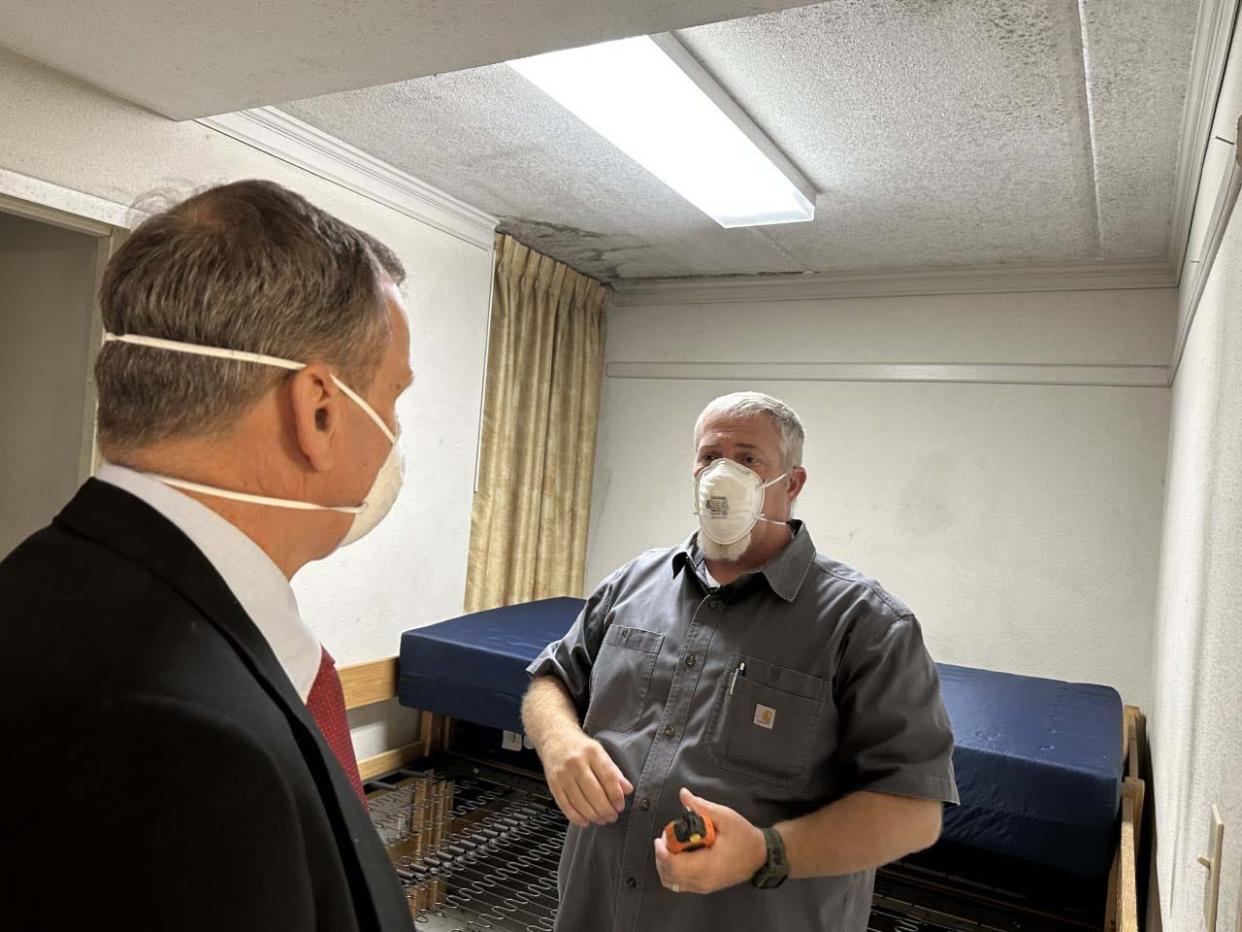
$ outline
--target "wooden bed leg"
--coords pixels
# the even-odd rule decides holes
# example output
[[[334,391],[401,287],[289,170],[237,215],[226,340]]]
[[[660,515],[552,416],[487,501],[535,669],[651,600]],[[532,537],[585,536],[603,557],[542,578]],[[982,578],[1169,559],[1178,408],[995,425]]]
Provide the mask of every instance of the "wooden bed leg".
[[[453,734],[453,719],[449,717],[424,711],[420,713],[420,742],[425,741],[427,746],[427,753],[431,754],[447,750],[450,746]]]
[[[1120,851],[1118,850],[1113,859],[1109,874],[1107,889],[1107,898],[1105,911],[1104,932],[1116,932],[1117,926],[1117,905],[1119,897],[1118,883]]]
[[[420,715],[420,740],[426,742],[426,750],[428,754],[432,754],[440,750],[439,739],[438,717],[432,713],[423,711]]]

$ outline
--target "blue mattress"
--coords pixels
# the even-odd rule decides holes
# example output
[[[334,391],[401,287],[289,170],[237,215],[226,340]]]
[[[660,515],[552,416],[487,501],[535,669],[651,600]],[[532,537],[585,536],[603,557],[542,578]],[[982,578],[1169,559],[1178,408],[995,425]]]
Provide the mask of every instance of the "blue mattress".
[[[956,745],[954,761],[961,806],[945,810],[944,838],[1091,877],[1108,874],[1114,848],[1124,762],[1122,755],[1123,707],[1119,694],[1112,688],[938,664],[944,701],[953,727]]]
[[[554,598],[481,612],[405,632],[402,636],[399,661],[398,699],[404,705],[491,727],[521,732],[520,702],[530,681],[525,670],[546,645],[566,634],[585,602],[574,598]]]
[[[939,664],[944,701],[953,725],[957,745],[954,758],[961,805],[945,811],[945,840],[1084,875],[1103,876],[1111,864],[1122,774],[1122,703],[1114,689]],[[528,682],[525,669],[546,644],[560,637],[571,625],[584,603],[581,599],[556,598],[477,613],[403,633],[400,654],[399,699],[405,705],[496,728],[521,731],[520,702]]]

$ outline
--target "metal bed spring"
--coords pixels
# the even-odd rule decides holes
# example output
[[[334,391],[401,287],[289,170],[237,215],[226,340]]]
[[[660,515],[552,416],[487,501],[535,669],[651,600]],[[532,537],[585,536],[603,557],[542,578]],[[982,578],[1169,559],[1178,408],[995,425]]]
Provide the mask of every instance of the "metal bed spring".
[[[368,794],[372,817],[403,884],[414,921],[425,932],[491,930],[499,932],[551,932],[557,907],[556,871],[567,823],[540,782],[447,756],[434,760],[434,769],[402,771],[382,779],[379,791]]]
[[[542,781],[451,755],[439,755],[426,770],[402,770],[382,778],[368,797],[372,818],[402,881],[411,913],[420,932],[552,932],[558,903],[557,868],[567,824]],[[955,922],[953,918],[891,899],[877,900],[868,925],[869,932],[958,932],[994,928],[983,922]]]

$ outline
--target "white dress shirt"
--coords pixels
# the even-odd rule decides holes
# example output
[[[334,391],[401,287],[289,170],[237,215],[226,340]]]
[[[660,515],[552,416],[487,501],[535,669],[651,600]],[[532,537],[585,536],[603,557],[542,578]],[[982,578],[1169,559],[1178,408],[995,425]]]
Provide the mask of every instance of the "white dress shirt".
[[[322,649],[319,640],[301,619],[295,596],[285,575],[259,546],[232,523],[187,495],[145,474],[113,464],[104,464],[98,473],[97,478],[135,495],[178,527],[209,560],[264,637],[301,699],[306,700],[319,669]]]

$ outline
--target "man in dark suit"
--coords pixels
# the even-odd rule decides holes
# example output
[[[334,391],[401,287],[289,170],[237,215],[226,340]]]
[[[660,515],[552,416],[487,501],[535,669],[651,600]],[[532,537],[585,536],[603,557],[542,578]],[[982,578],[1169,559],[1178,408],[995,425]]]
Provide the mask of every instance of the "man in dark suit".
[[[52,522],[0,562],[0,925],[12,929],[241,930],[405,930],[412,927],[400,886],[366,812],[334,663],[299,615],[288,579],[303,566],[360,537],[383,517],[401,484],[395,401],[410,382],[408,329],[400,295],[401,265],[386,247],[273,183],[241,182],[208,190],[143,222],[109,262],[99,296],[107,338],[97,363],[100,446],[107,463]]]

